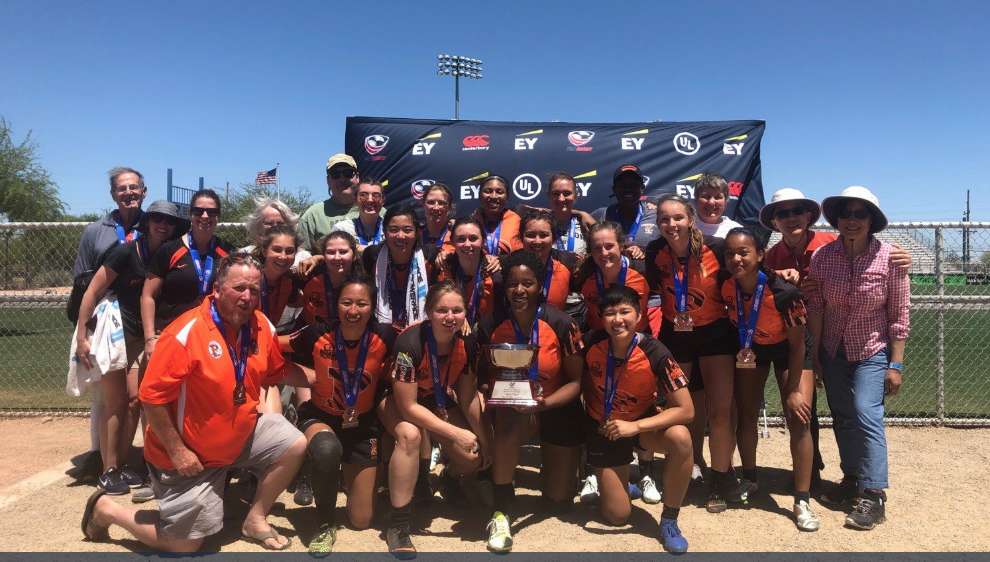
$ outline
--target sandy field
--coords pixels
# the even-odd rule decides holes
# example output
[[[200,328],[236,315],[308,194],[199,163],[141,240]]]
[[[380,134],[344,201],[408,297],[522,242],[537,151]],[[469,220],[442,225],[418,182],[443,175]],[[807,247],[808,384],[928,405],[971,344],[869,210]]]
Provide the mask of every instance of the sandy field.
[[[696,505],[705,499],[703,489],[690,490],[679,524],[694,551],[990,551],[990,509],[979,495],[990,486],[990,429],[892,428],[888,430],[892,487],[888,493],[887,522],[870,533],[842,528],[844,514],[812,500],[813,508],[822,520],[817,533],[800,533],[791,522],[787,436],[778,428],[771,430],[771,437],[760,441],[761,488],[747,505],[714,516]],[[83,540],[79,525],[83,506],[93,487],[77,485],[63,474],[72,462],[79,463],[88,446],[88,418],[30,418],[0,420],[0,434],[4,435],[6,454],[0,457],[0,551],[72,551],[105,552],[142,551],[141,545],[113,527],[110,542],[94,543]],[[538,483],[538,450],[528,447],[517,475],[519,518],[512,524],[516,551],[658,551],[657,524],[661,507],[634,501],[631,522],[621,529],[604,525],[594,506],[577,504],[562,520],[538,514],[539,500],[534,491]],[[462,512],[439,504],[418,507],[413,514],[414,541],[419,551],[484,552],[489,510],[478,503]],[[228,510],[224,531],[205,541],[204,551],[261,551],[261,547],[239,540],[240,522],[247,510],[245,488],[234,484],[227,494]],[[303,551],[315,530],[315,508],[295,506],[289,493],[282,495],[286,508],[272,513],[269,520],[279,531],[293,538],[292,550]],[[382,516],[371,530],[356,531],[345,526],[339,531],[336,551],[385,552]],[[823,429],[823,452],[827,465],[825,478],[839,477],[837,451],[830,430]],[[115,500],[130,505],[127,495]],[[341,508],[337,521],[347,521]]]

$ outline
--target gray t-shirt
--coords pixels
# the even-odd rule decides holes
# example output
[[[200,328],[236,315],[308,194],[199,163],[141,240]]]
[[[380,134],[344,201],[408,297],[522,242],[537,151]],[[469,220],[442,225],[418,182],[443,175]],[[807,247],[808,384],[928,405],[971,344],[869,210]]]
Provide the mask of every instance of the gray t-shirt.
[[[655,209],[647,209],[645,203],[640,202],[640,210],[642,214],[634,239],[631,244],[644,248],[652,241],[660,237],[660,232],[656,223],[657,217]],[[622,225],[624,231],[628,235],[633,221],[623,221],[618,218],[618,208],[617,204],[614,204],[597,209],[590,214],[597,221],[608,220],[618,222]]]
[[[77,277],[82,274],[95,270],[99,259],[104,256],[110,248],[120,243],[116,228],[116,219],[118,211],[111,211],[102,219],[92,222],[86,226],[81,237],[80,243],[73,269],[73,276]],[[137,226],[138,220],[136,220],[133,226]],[[134,229],[125,234],[130,235]]]

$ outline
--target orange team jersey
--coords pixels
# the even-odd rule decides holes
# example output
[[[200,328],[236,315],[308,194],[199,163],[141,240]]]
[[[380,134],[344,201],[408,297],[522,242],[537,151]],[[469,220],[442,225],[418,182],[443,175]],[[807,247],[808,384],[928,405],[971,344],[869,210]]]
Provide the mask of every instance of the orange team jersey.
[[[498,244],[498,254],[507,254],[511,252],[522,248],[519,231],[521,222],[521,217],[513,211],[505,209],[500,223],[489,223],[485,218],[483,214],[479,212],[477,216],[485,229],[486,237],[493,235],[495,230],[499,229]],[[484,247],[488,250],[488,241]]]
[[[483,285],[479,290],[480,308],[475,312],[474,325],[484,316],[493,312],[497,302],[504,301],[501,272],[496,272],[492,274],[482,273]],[[461,287],[470,310],[475,289],[476,279],[476,271],[467,272],[461,271],[461,276],[459,277],[456,270],[457,266],[456,255],[446,263],[444,268],[440,271],[438,281],[450,279],[457,281]]]
[[[544,305],[542,313],[538,316],[539,346],[537,369],[539,373],[539,381],[545,396],[549,396],[567,382],[565,374],[561,372],[562,358],[579,352],[582,348],[581,333],[572,317],[556,308]],[[504,307],[483,318],[477,329],[479,345],[506,343],[530,343],[531,332],[527,330],[524,334],[524,342],[517,339],[508,307]],[[487,377],[495,374],[484,372],[480,376]],[[482,369],[487,369],[487,361],[482,361]]]
[[[805,306],[800,289],[777,275],[771,275],[764,290],[760,312],[754,332],[753,343],[761,345],[770,345],[786,340],[788,328],[807,324],[807,316]],[[736,280],[724,270],[719,275],[720,292],[726,303],[730,320],[738,327],[736,307]],[[744,294],[744,310],[747,320],[750,313],[752,295]]]
[[[338,295],[336,289],[331,296],[334,302],[328,302],[324,281],[325,273],[313,278],[307,282],[303,291],[303,306],[302,315],[306,324],[314,324],[326,322],[334,322],[337,318],[336,300]]]
[[[550,251],[553,262],[552,275],[551,275],[549,291],[546,297],[546,303],[560,310],[564,310],[566,306],[566,302],[570,289],[571,274],[576,264],[577,258],[575,253],[554,249]]]
[[[139,391],[139,399],[146,404],[169,405],[172,417],[184,444],[195,453],[203,465],[213,467],[229,465],[239,456],[256,423],[260,386],[273,384],[283,379],[290,365],[282,356],[275,335],[275,327],[260,311],[255,310],[250,318],[251,334],[245,378],[246,402],[237,406],[233,402],[236,381],[233,364],[226,338],[217,328],[210,311],[213,296],[207,298],[196,308],[185,312],[163,331],[150,361]],[[149,463],[166,470],[175,470],[168,454],[150,425],[145,436],[145,458]],[[233,340],[232,346],[239,354],[240,344]]]
[[[316,380],[312,390],[312,404],[331,415],[343,415],[347,409],[341,375],[337,358],[336,341],[336,328],[327,323],[311,324],[290,336],[290,344],[294,352],[312,356]],[[370,327],[370,338],[355,407],[358,414],[363,414],[376,408],[379,388],[386,381],[392,362],[392,349],[397,335],[393,327],[372,321]],[[355,341],[344,340],[348,369],[356,369],[360,343],[359,339]]]
[[[638,343],[626,365],[624,356],[615,358],[616,374],[619,378],[610,417],[615,420],[632,421],[642,418],[656,405],[659,390],[663,393],[662,398],[679,389],[687,388],[688,380],[666,347],[651,335],[640,333]],[[585,367],[582,385],[582,391],[587,412],[592,418],[601,421],[604,410],[604,385],[609,345],[609,337],[603,328],[586,333],[584,337],[584,351]]]
[[[803,282],[808,274],[812,255],[816,249],[837,239],[838,235],[834,233],[817,232],[809,229],[808,234],[809,238],[807,248],[800,256],[795,256],[791,248],[782,240],[776,244],[766,252],[765,261],[766,267],[778,271],[789,269],[795,269],[800,273],[799,283]]]
[[[417,384],[417,399],[427,399],[434,396],[433,384],[427,347],[427,330],[430,326],[429,320],[410,325],[398,336],[394,348],[395,360],[392,376],[393,381]],[[448,395],[456,390],[456,382],[460,376],[475,373],[477,368],[478,348],[477,341],[473,335],[462,335],[459,331],[455,337],[453,351],[445,357],[441,357],[439,363],[441,382],[447,377]]]
[[[687,310],[693,321],[695,327],[704,326],[727,316],[726,308],[717,284],[717,277],[724,264],[723,240],[705,235],[701,259],[691,253],[687,259],[688,273],[688,285]],[[662,311],[665,321],[672,322],[677,313],[674,279],[674,272],[683,277],[684,263],[674,256],[665,238],[659,238],[648,245],[646,251],[646,278],[651,288],[662,294]]]
[[[633,289],[640,295],[640,312],[642,317],[636,328],[639,331],[649,331],[649,318],[647,313],[649,294],[649,286],[644,276],[630,267],[627,271],[626,279],[624,285]],[[598,305],[599,298],[596,277],[592,274],[582,286],[581,291],[587,308],[586,321],[590,329],[604,328]],[[612,286],[605,282],[605,288]]]
[[[269,304],[269,311],[265,314],[275,325],[279,322],[285,309],[291,301],[296,300],[297,294],[297,282],[287,274],[283,274],[275,284],[274,286],[269,286],[269,292],[268,296]],[[263,308],[262,304],[259,300],[259,311]],[[263,282],[266,281],[263,277]]]

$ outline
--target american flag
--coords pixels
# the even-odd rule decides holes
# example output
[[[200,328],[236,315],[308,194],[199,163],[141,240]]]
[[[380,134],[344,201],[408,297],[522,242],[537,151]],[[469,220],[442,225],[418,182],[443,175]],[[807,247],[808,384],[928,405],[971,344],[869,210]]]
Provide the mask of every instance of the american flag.
[[[258,173],[255,182],[257,185],[268,184],[276,184],[277,168],[266,171],[262,171]]]

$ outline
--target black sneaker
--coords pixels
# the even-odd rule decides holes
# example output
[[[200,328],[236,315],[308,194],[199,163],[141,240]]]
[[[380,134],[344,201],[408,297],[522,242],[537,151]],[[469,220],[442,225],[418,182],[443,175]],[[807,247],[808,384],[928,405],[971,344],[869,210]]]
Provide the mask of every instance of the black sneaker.
[[[416,558],[417,552],[411,540],[410,532],[410,528],[408,524],[405,524],[387,528],[386,540],[389,551],[395,558],[402,560],[408,560]]]
[[[297,480],[293,497],[295,504],[303,506],[307,506],[313,503],[314,499],[312,487],[307,477],[303,476]]]
[[[758,483],[744,479],[740,480],[731,479],[726,482],[725,489],[721,492],[726,502],[733,504],[739,504],[747,501],[750,492],[758,489]]]
[[[720,513],[727,510],[727,503],[722,497],[717,486],[712,485],[710,488],[710,492],[707,500],[705,504],[705,509],[710,513]]]
[[[140,487],[144,484],[144,480],[133,470],[126,466],[125,466],[120,469],[121,478],[132,490]]]
[[[81,483],[98,482],[104,471],[102,457],[99,451],[91,451],[79,466],[68,472],[68,475]]]
[[[417,503],[429,503],[434,501],[436,494],[431,485],[428,476],[424,477],[421,476],[417,481],[414,491],[414,498]]]
[[[864,492],[859,498],[854,510],[845,518],[845,525],[851,527],[864,530],[871,530],[877,525],[886,521],[885,512],[886,494],[881,491],[878,493]]]
[[[117,496],[127,494],[131,491],[127,483],[123,481],[120,471],[115,468],[109,468],[99,479],[99,486],[109,495]]]
[[[465,509],[470,506],[470,502],[461,486],[459,478],[447,476],[446,469],[441,475],[442,488],[440,493],[445,503],[459,509]]]
[[[849,477],[843,477],[842,481],[820,496],[820,500],[824,503],[839,505],[853,503],[859,496],[856,479]]]

